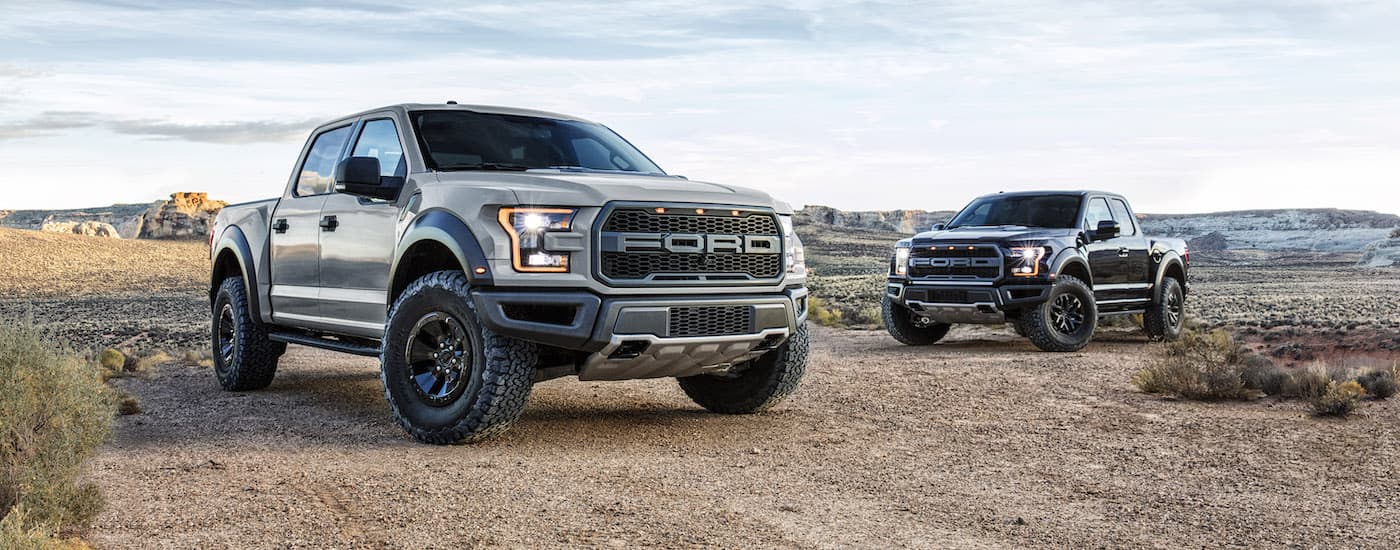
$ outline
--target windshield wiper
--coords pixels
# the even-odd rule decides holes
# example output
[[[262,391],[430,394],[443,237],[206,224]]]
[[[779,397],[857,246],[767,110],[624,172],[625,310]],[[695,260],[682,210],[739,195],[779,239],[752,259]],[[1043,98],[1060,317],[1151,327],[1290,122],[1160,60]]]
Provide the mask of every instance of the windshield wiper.
[[[549,169],[562,171],[594,173],[626,174],[631,175],[648,175],[662,176],[667,175],[661,172],[644,172],[632,170],[615,170],[592,168],[574,165],[557,165],[555,166],[549,166],[541,169]]]
[[[525,165],[502,163],[484,163],[467,163],[439,165],[437,169],[445,171],[468,170],[485,170],[508,171],[525,171],[533,168]]]

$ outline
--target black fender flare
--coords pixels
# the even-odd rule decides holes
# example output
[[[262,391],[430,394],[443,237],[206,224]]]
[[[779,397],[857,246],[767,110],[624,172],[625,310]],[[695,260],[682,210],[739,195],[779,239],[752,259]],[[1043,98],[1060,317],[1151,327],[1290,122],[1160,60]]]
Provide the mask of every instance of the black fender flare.
[[[238,226],[229,226],[222,233],[214,248],[217,252],[210,256],[215,263],[225,251],[231,252],[239,265],[240,270],[243,277],[250,308],[254,311],[254,318],[261,319],[263,311],[261,307],[256,266],[253,261],[253,256],[251,247],[244,232]],[[210,297],[211,305],[215,299],[218,288],[222,281],[214,280],[216,272],[211,265]]]
[[[431,209],[418,214],[405,231],[396,248],[390,272],[390,294],[392,294],[399,277],[400,263],[407,253],[414,245],[426,241],[432,241],[442,245],[450,250],[465,273],[469,283],[474,286],[491,286],[493,282],[488,260],[475,235],[465,222],[453,213],[443,209]],[[487,267],[486,271],[483,275],[475,272],[475,267]]]
[[[1184,277],[1186,272],[1185,264],[1180,255],[1177,251],[1169,251],[1164,253],[1157,263],[1156,272],[1154,280],[1152,298],[1154,303],[1159,302],[1159,293],[1154,290],[1160,288],[1168,270],[1174,265],[1179,267]],[[1186,292],[1186,288],[1185,281],[1183,280],[1182,289],[1184,295]]]
[[[1060,251],[1052,260],[1050,264],[1050,273],[1057,275],[1062,274],[1067,267],[1072,264],[1079,264],[1090,276],[1091,279],[1083,282],[1093,287],[1093,272],[1087,259],[1077,248],[1065,248]]]

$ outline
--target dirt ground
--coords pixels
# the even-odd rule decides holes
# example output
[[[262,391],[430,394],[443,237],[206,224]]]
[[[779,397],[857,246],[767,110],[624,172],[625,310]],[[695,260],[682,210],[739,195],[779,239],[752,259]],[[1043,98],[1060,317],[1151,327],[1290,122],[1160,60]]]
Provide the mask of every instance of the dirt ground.
[[[690,402],[671,379],[594,384],[563,378],[538,385],[521,422],[502,437],[476,445],[439,447],[416,444],[391,421],[372,360],[292,347],[268,390],[236,394],[220,392],[211,369],[177,362],[113,383],[138,398],[145,413],[117,418],[113,439],[89,464],[89,477],[102,487],[108,507],[84,537],[99,548],[480,547],[929,547],[933,548],[1282,546],[1400,548],[1399,401],[1366,402],[1350,420],[1313,419],[1299,401],[1194,404],[1135,393],[1128,379],[1150,357],[1150,346],[1136,331],[1109,329],[1081,354],[1043,354],[1002,328],[956,328],[945,343],[922,350],[900,346],[882,332],[816,329],[809,375],[793,398],[769,413],[739,418],[709,414]],[[159,348],[203,347],[207,321],[202,243],[101,242],[0,230],[0,317],[30,314],[61,341],[80,348],[127,342]],[[1290,334],[1398,343],[1400,279],[1392,272],[1311,268],[1288,284],[1260,270],[1232,267],[1199,271],[1193,306],[1219,316],[1259,311],[1236,322],[1271,347]],[[1330,308],[1338,294],[1348,294],[1354,307]]]
[[[1044,354],[1000,331],[959,329],[948,344],[922,349],[903,348],[881,333],[817,330],[809,375],[793,399],[768,414],[738,418],[708,414],[690,403],[671,380],[589,384],[566,378],[537,385],[523,420],[501,438],[470,446],[436,447],[414,444],[390,420],[372,360],[296,348],[285,357],[276,382],[264,392],[220,393],[210,369],[169,364],[151,377],[118,382],[139,398],[146,413],[119,419],[114,439],[90,467],[110,502],[88,538],[101,547],[119,548],[616,546],[715,547],[1156,547],[1301,546],[1394,548],[1400,541],[1397,401],[1371,403],[1346,422],[1313,419],[1296,401],[1211,404],[1170,401],[1135,393],[1126,381],[1146,354],[1146,343],[1134,333],[1107,334],[1082,354]]]

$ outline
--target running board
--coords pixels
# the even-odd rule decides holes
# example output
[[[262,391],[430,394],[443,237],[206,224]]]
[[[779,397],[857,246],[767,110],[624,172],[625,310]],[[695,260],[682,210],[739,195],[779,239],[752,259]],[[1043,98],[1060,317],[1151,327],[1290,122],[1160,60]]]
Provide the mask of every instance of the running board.
[[[274,341],[295,344],[355,355],[370,357],[379,357],[381,348],[357,344],[299,333],[276,332],[268,334],[268,339]]]
[[[1133,309],[1131,310],[1114,311],[1104,312],[1100,312],[1098,316],[1102,317],[1114,316],[1123,315],[1142,314],[1147,311],[1143,309]]]

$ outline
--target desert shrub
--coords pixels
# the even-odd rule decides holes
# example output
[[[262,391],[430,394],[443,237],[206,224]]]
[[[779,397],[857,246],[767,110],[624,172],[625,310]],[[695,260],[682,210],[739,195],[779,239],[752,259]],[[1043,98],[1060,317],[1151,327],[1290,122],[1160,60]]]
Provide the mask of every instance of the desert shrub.
[[[141,414],[143,411],[138,400],[134,397],[126,394],[121,394],[118,400],[117,411],[119,415],[125,416]]]
[[[1367,395],[1382,400],[1387,399],[1395,395],[1400,388],[1397,384],[1393,369],[1385,370],[1369,370],[1358,376],[1356,380],[1365,390]]]
[[[111,390],[102,382],[99,367],[71,353],[54,347],[30,323],[18,325],[0,324],[0,515],[7,515],[18,506],[23,509],[28,527],[46,529],[86,525],[99,510],[102,500],[95,485],[77,483],[82,461],[102,443],[109,430],[114,404]]]
[[[1140,390],[1148,393],[1167,394],[1197,400],[1244,399],[1253,398],[1254,391],[1246,386],[1244,378],[1244,354],[1231,335],[1225,330],[1204,331],[1192,329],[1183,333],[1180,339],[1160,346],[1153,364],[1135,374],[1132,381]]]
[[[810,297],[808,302],[809,304],[809,318],[820,325],[828,327],[844,327],[842,311],[831,309],[824,300],[816,297]]]
[[[1343,382],[1329,381],[1325,390],[1317,397],[1312,400],[1312,409],[1314,414],[1320,416],[1337,416],[1344,417],[1348,415],[1355,409],[1366,392],[1356,380]]]
[[[1284,394],[1288,384],[1289,377],[1288,373],[1279,367],[1271,360],[1263,355],[1255,354],[1249,354],[1244,357],[1243,362],[1242,377],[1246,387],[1261,392],[1266,395],[1274,396]]]
[[[1327,390],[1329,384],[1334,381],[1331,371],[1324,365],[1315,364],[1304,368],[1296,369],[1291,372],[1283,394],[1290,397],[1296,397],[1306,399],[1315,399],[1323,395]]]
[[[106,349],[100,353],[98,360],[99,364],[105,369],[112,371],[118,371],[122,370],[127,360],[126,355],[115,349]]]

